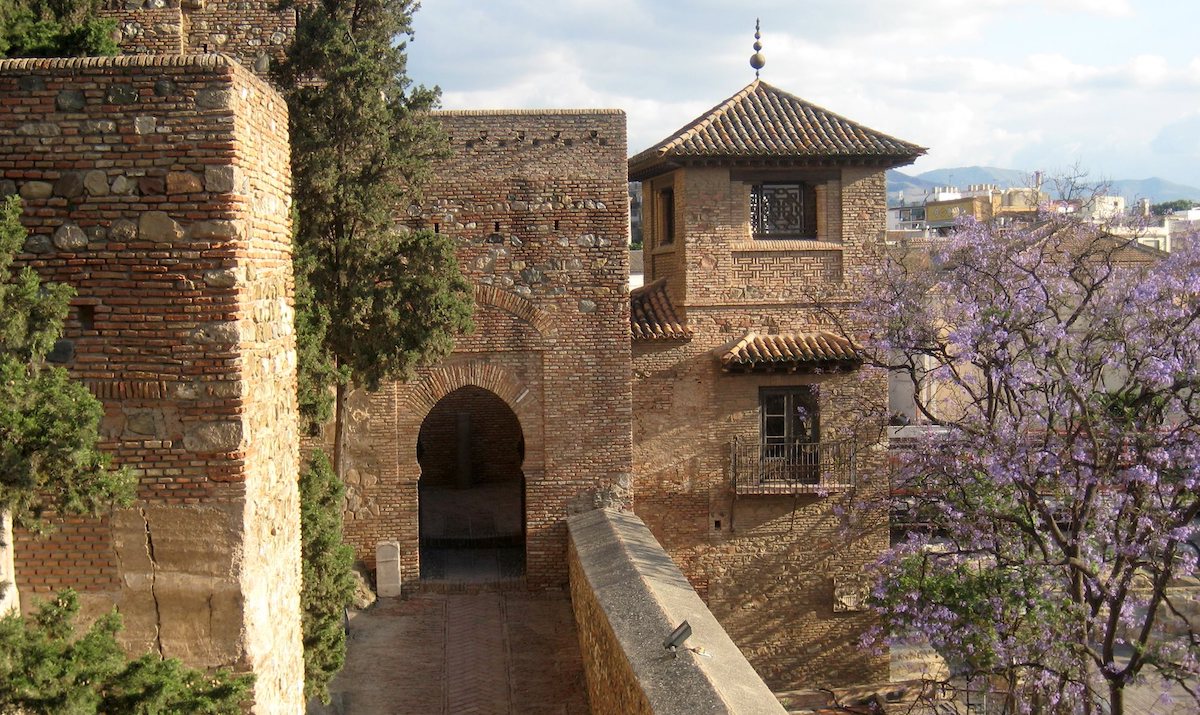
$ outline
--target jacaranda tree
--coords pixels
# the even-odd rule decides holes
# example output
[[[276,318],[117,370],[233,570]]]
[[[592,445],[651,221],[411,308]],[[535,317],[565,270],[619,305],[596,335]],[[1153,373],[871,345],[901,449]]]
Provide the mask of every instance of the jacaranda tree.
[[[908,377],[918,413],[930,429],[899,457],[893,487],[915,504],[928,529],[894,549],[883,562],[873,597],[889,638],[924,637],[959,674],[992,682],[1010,712],[1124,712],[1124,690],[1146,678],[1192,693],[1200,667],[1194,608],[1172,586],[1197,573],[1196,527],[1200,495],[1200,252],[1185,244],[1169,255],[1139,247],[1129,229],[1083,223],[1046,214],[1030,227],[1001,229],[988,223],[963,222],[954,235],[904,256],[899,248],[862,278],[873,285],[860,317],[875,326],[870,346],[877,361]]]

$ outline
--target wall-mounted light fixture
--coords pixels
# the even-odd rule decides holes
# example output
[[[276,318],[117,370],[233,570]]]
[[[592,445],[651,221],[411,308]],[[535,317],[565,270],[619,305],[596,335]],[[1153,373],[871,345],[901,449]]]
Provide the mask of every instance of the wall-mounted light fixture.
[[[675,628],[663,643],[664,648],[673,654],[678,658],[678,650],[683,644],[692,635],[692,630],[688,621],[684,620],[680,625]]]

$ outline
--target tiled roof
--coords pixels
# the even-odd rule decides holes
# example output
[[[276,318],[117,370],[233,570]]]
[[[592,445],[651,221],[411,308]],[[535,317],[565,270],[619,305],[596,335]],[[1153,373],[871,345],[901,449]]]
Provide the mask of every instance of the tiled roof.
[[[926,152],[924,148],[865,127],[757,79],[739,92],[683,127],[666,139],[629,160],[631,180],[638,180],[655,175],[657,166],[672,160],[683,161],[692,158],[758,159],[802,159],[825,158],[860,159],[876,165],[897,166],[909,163]]]
[[[662,278],[644,286],[630,291],[631,313],[631,335],[634,340],[685,340],[691,337],[692,331],[682,324],[670,300],[666,290],[666,279]]]
[[[770,335],[749,334],[719,353],[723,368],[728,371],[802,371],[807,369],[849,367],[860,364],[862,357],[851,341],[844,337],[830,332],[809,333]]]

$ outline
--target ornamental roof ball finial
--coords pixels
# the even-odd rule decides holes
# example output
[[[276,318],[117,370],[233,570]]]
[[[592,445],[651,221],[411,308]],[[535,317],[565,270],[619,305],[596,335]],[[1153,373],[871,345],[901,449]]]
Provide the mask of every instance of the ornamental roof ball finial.
[[[760,29],[760,22],[756,17],[756,22],[755,41],[753,45],[755,52],[750,59],[750,65],[755,71],[756,79],[759,75],[759,71],[765,66],[766,58],[761,52],[762,47]]]

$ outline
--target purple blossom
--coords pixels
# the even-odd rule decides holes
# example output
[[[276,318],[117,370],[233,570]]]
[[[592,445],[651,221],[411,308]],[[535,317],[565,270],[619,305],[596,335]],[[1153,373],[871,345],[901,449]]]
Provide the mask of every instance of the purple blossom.
[[[862,266],[857,284],[869,286],[854,322],[865,326],[879,364],[920,366],[912,388],[923,417],[942,423],[896,458],[894,482],[918,503],[933,529],[898,545],[878,561],[872,600],[884,624],[871,643],[923,638],[967,675],[1004,674],[1014,681],[1019,710],[1039,701],[1073,711],[1108,694],[1102,680],[1125,685],[1150,667],[1169,679],[1200,678],[1200,640],[1172,636],[1192,626],[1160,603],[1173,579],[1198,576],[1196,549],[1200,462],[1200,239],[1149,261],[1120,227],[1086,225],[1049,216],[1035,228],[1002,230],[971,220],[915,257],[898,251]],[[1125,645],[1124,657],[1104,643]],[[1096,659],[1080,656],[1089,646]]]

